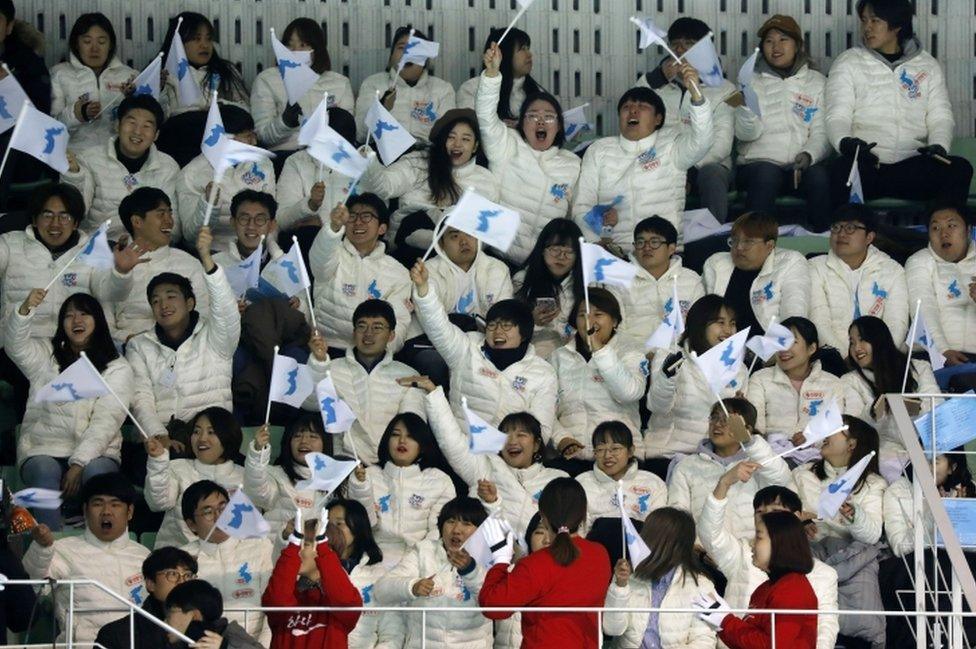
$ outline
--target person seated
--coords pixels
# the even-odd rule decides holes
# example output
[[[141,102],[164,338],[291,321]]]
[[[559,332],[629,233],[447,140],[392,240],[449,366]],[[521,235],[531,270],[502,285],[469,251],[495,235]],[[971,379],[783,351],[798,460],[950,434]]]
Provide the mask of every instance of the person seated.
[[[822,343],[833,347],[846,355],[847,329],[852,321],[864,315],[879,316],[887,325],[900,348],[908,331],[910,310],[905,270],[900,264],[874,246],[877,219],[871,209],[862,204],[846,204],[834,211],[830,224],[830,249],[827,254],[815,257],[809,261],[811,284],[810,301],[810,317],[816,326]]]
[[[62,181],[75,187],[83,194],[87,211],[80,228],[86,233],[92,233],[105,221],[110,219],[108,237],[117,241],[127,229],[121,211],[121,202],[141,188],[154,188],[169,196],[175,196],[179,168],[175,160],[156,148],[155,144],[164,118],[162,107],[150,94],[125,97],[117,108],[118,122],[115,137],[99,141],[98,145],[85,149],[83,155],[74,153],[73,147],[67,154],[69,170],[61,176]],[[174,223],[179,223],[179,217],[174,213]],[[178,226],[176,240],[180,238]]]
[[[215,239],[215,244],[218,250],[213,256],[214,262],[225,270],[246,261],[261,244],[262,250],[260,265],[262,271],[268,262],[280,258],[284,253],[276,241],[278,205],[273,193],[247,188],[234,193],[229,204],[229,222],[234,231],[234,237],[230,241],[220,242]],[[300,298],[294,298],[291,303],[301,305]],[[239,299],[245,296],[238,293]]]
[[[228,410],[232,407],[231,382],[231,362],[240,337],[241,326],[236,301],[225,274],[214,262],[210,250],[212,240],[208,228],[203,228],[198,238],[197,249],[202,261],[207,291],[213,308],[209,318],[197,311],[194,288],[186,277],[172,272],[164,272],[152,278],[145,292],[155,318],[155,327],[131,339],[127,345],[126,356],[133,368],[135,381],[132,405],[133,414],[151,436],[166,436],[166,423],[173,419],[185,421],[204,408],[218,406]]]
[[[165,602],[168,595],[177,585],[196,578],[197,562],[191,555],[178,548],[168,546],[152,551],[142,563],[142,575],[145,588],[149,595],[141,606],[142,610],[159,620],[166,620]],[[94,642],[107,649],[168,649],[169,643],[166,631],[144,616],[132,613],[134,628],[135,645],[130,644],[130,615],[104,625],[98,632]]]
[[[357,417],[351,428],[340,436],[336,451],[358,458],[368,464],[376,464],[378,444],[389,422],[396,414],[410,412],[425,417],[422,393],[415,386],[400,384],[400,379],[417,374],[412,368],[394,359],[389,346],[396,334],[397,322],[394,308],[385,300],[367,299],[359,304],[353,314],[353,348],[344,355],[333,359],[328,356],[325,339],[316,336],[310,343],[311,352],[308,367],[316,382],[330,373],[338,395],[353,411]]]
[[[166,623],[178,631],[195,641],[194,647],[207,647],[215,649],[262,649],[266,646],[251,636],[235,621],[229,621],[223,616],[223,599],[219,590],[202,579],[193,579],[177,586],[168,594],[166,602]],[[170,635],[170,648],[187,649],[190,645]]]
[[[491,28],[484,44],[483,55],[492,50],[492,45],[498,43],[502,55],[500,71],[504,79],[498,96],[499,102],[493,111],[510,128],[514,128],[518,121],[523,104],[527,97],[546,90],[531,76],[533,65],[533,55],[531,49],[531,37],[524,31],[515,27],[508,29]],[[456,104],[458,108],[477,109],[477,96],[482,75],[465,80],[456,90]],[[506,38],[499,44],[499,40],[504,33]],[[482,72],[486,69],[483,58]]]
[[[761,335],[770,324],[771,320],[781,321],[791,316],[807,317],[810,298],[810,278],[807,260],[802,253],[777,246],[778,222],[770,215],[757,212],[749,212],[738,217],[733,224],[729,241],[730,252],[717,252],[706,260],[702,274],[706,292],[725,296],[735,309],[739,328],[751,327],[750,336]]]
[[[233,538],[214,525],[231,499],[228,491],[218,483],[204,479],[189,485],[180,497],[180,507],[183,521],[193,535],[192,540],[181,548],[196,559],[198,564],[197,577],[206,581],[218,589],[226,602],[233,602],[233,608],[261,607],[261,597],[268,583],[273,566],[273,544],[269,538]],[[253,612],[247,616],[240,612],[228,613],[228,618],[242,625],[251,636],[264,640],[271,640],[263,612]]]
[[[734,113],[728,99],[737,88],[725,78],[719,86],[707,86],[696,78],[695,83],[709,102],[712,114],[713,128],[710,146],[705,156],[688,169],[688,185],[700,198],[701,206],[708,209],[719,222],[726,222],[728,210],[728,194],[731,181],[732,151],[734,128]],[[636,85],[650,88],[657,92],[663,101],[667,112],[663,126],[681,127],[691,121],[688,99],[693,99],[693,90],[684,76],[684,70],[693,67],[688,63],[679,64],[669,54],[655,70],[640,76]],[[711,29],[703,21],[690,17],[680,17],[671,24],[667,33],[668,46],[680,58],[701,39],[711,38]]]
[[[105,473],[94,477],[83,486],[80,493],[85,521],[84,535],[57,538],[47,525],[39,524],[30,531],[33,541],[23,558],[24,566],[31,579],[90,579],[98,582],[137,606],[145,602],[146,594],[141,567],[150,552],[144,546],[129,538],[128,523],[132,518],[136,496],[135,490],[121,473]],[[61,632],[57,642],[65,642],[68,620],[72,621],[73,641],[80,643],[92,643],[101,627],[115,618],[117,614],[99,609],[118,609],[118,600],[96,588],[57,588],[54,595],[55,612]],[[86,613],[69,611],[72,606],[90,611]],[[73,604],[68,600],[73,591]]]
[[[614,243],[628,254],[632,248],[632,233],[635,225],[645,214],[658,214],[676,226],[682,241],[681,219],[685,204],[685,184],[688,171],[705,158],[711,149],[713,140],[713,108],[708,99],[696,90],[701,84],[697,71],[691,65],[681,69],[682,80],[691,86],[688,127],[665,127],[667,112],[664,101],[655,91],[640,87],[631,88],[622,95],[617,105],[620,135],[600,138],[591,144],[584,155],[572,214],[589,241],[604,240]]]
[[[178,274],[187,279],[194,295],[198,296],[197,311],[206,319],[210,314],[210,303],[205,276],[199,260],[182,250],[171,246],[172,239],[176,224],[169,196],[161,190],[151,187],[137,189],[123,199],[118,208],[120,217],[127,233],[132,237],[132,249],[139,254],[140,262],[132,270],[132,286],[126,298],[106,305],[110,324],[113,328],[113,336],[121,343],[127,342],[137,334],[151,330],[156,322],[152,307],[145,297],[148,286],[153,278],[165,272]]]
[[[101,144],[112,137],[117,130],[117,116],[112,108],[117,100],[134,90],[130,83],[139,73],[118,58],[118,44],[115,30],[108,17],[99,12],[81,14],[75,22],[68,37],[68,60],[54,66],[51,70],[51,115],[67,126],[72,147],[78,151]]]
[[[338,350],[346,350],[353,346],[355,324],[352,317],[356,307],[365,299],[383,299],[393,307],[396,317],[396,327],[391,349],[396,352],[403,343],[411,318],[409,307],[410,287],[409,275],[398,261],[386,253],[386,245],[381,239],[389,226],[389,211],[384,201],[375,194],[363,193],[350,198],[347,204],[338,204],[331,210],[329,226],[323,226],[314,240],[308,259],[314,282],[313,288],[315,316],[327,341]]]
[[[913,26],[914,5],[908,0],[857,0],[856,9],[860,24],[861,43],[840,54],[832,64],[826,84],[826,127],[830,142],[840,154],[831,165],[831,198],[836,205],[846,201],[850,192],[848,184],[853,163],[857,161],[864,201],[884,197],[924,201],[937,200],[966,203],[974,167],[966,159],[948,154],[953,139],[954,119],[944,72],[936,59],[926,51]]]
[[[762,55],[757,57],[754,78],[749,84],[757,97],[759,116],[741,101],[734,113],[738,153],[736,175],[737,188],[746,191],[746,210],[774,213],[776,197],[783,195],[802,195],[806,203],[806,218],[810,228],[821,232],[824,228],[823,218],[830,213],[830,181],[826,159],[831,152],[825,126],[824,75],[815,69],[806,49],[802,30],[793,17],[784,15],[773,15],[758,30]]]

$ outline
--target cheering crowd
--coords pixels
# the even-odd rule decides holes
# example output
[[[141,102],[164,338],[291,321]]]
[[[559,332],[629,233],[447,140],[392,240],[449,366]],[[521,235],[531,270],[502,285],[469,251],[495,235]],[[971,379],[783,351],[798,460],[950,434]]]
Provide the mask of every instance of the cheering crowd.
[[[440,49],[419,30],[401,26],[392,36],[388,68],[365,79],[357,92],[332,66],[320,24],[298,17],[273,39],[278,62],[247,85],[233,62],[220,57],[210,20],[191,11],[172,18],[160,56],[140,72],[120,62],[115,29],[103,13],[84,13],[71,28],[66,59],[49,70],[35,51],[39,35],[0,0],[0,98],[22,97],[0,136],[2,189],[33,181],[23,212],[26,227],[0,235],[0,365],[17,413],[15,477],[4,486],[11,532],[30,533],[25,555],[0,547],[0,571],[8,578],[95,579],[146,612],[130,621],[113,596],[90,587],[73,589],[79,611],[68,617],[68,588],[54,586],[59,637],[108,647],[313,648],[451,647],[457,649],[585,647],[680,649],[785,647],[904,647],[914,642],[914,618],[816,612],[914,610],[912,571],[916,522],[912,468],[885,394],[963,392],[976,383],[976,255],[968,199],[973,168],[950,152],[954,121],[942,68],[914,33],[909,0],[858,0],[859,42],[819,72],[794,17],[775,15],[758,27],[757,55],[733,83],[718,68],[708,24],[681,16],[665,30],[636,19],[643,47],[657,43],[667,55],[620,96],[614,135],[599,137],[533,77],[532,39],[519,28],[490,30],[479,75],[455,88],[430,72]],[[922,202],[929,241],[903,264],[881,249],[880,218],[866,203],[880,197]],[[731,225],[726,251],[709,256],[699,272],[683,264],[685,207],[694,203]],[[804,199],[806,228],[829,235],[829,252],[811,258],[781,245],[776,200],[789,194]],[[934,479],[943,497],[976,497],[962,448],[937,456]],[[0,627],[23,631],[34,617],[34,589],[8,585]],[[504,608],[607,607],[607,613],[507,612]],[[772,617],[746,608],[811,611]],[[733,189],[745,195],[744,212],[728,204]],[[631,608],[696,609],[691,612],[620,612]],[[906,401],[913,416],[933,402]]]

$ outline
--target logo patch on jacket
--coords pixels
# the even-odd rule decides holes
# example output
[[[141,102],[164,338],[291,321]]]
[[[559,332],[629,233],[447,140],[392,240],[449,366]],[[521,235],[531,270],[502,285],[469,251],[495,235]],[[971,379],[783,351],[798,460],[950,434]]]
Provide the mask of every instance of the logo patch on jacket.
[[[791,105],[791,109],[794,115],[798,117],[805,123],[810,124],[814,116],[819,109],[812,98],[802,93],[795,93]]]
[[[435,111],[433,102],[427,101],[415,101],[411,113],[411,118],[425,124],[432,124],[437,120],[438,116],[437,112]]]
[[[342,295],[349,297],[355,297],[357,292],[357,287],[353,284],[344,283],[342,286]]]
[[[927,78],[928,73],[923,71],[913,76],[908,73],[904,68],[900,74],[899,78],[900,86],[906,93],[907,98],[911,100],[915,100],[922,97],[921,88],[921,83]]]
[[[243,174],[242,177],[243,182],[247,185],[254,185],[259,184],[266,179],[266,174],[259,169],[257,162],[253,162],[250,169]]]
[[[249,570],[249,563],[245,562],[239,567],[238,572],[238,578],[236,583],[244,585],[248,584],[252,581],[253,577]]]
[[[553,202],[559,202],[559,201],[567,198],[569,187],[569,185],[565,183],[553,184],[550,188],[549,192],[553,198]]]
[[[78,274],[73,272],[69,273],[64,273],[62,277],[62,285],[66,287],[74,287],[78,286]]]
[[[949,284],[947,289],[948,293],[948,299],[955,299],[960,297],[962,293],[958,285],[958,280],[953,279],[951,283]]]
[[[493,379],[495,379],[499,376],[497,372],[486,367],[482,367],[478,370],[480,375]]]
[[[754,306],[765,302],[769,302],[773,300],[775,295],[773,288],[773,283],[771,280],[760,289],[752,292],[751,301]]]
[[[661,163],[657,156],[656,147],[651,147],[650,149],[640,154],[637,159],[638,163],[644,171],[651,171],[660,167]]]
[[[527,379],[522,376],[516,376],[513,381],[512,386],[516,391],[520,392],[524,391],[527,385]]]
[[[372,600],[372,593],[374,585],[370,584],[361,588],[361,595],[363,603],[366,604],[370,603]]]
[[[375,299],[382,299],[382,293],[378,287],[376,279],[373,279],[368,286],[367,291],[370,298]]]
[[[131,601],[140,606],[144,600],[142,591],[143,583],[143,577],[141,573],[126,578],[124,582],[124,587],[128,589],[128,594]]]
[[[232,594],[233,599],[251,599],[255,596],[255,591],[250,588],[241,589],[235,590]]]
[[[377,504],[379,512],[390,512],[390,501],[391,495],[388,494],[379,498]]]
[[[806,410],[808,415],[812,417],[816,416],[818,413],[820,408],[823,404],[823,399],[813,399],[808,402]]]
[[[411,507],[415,509],[421,509],[424,507],[426,500],[422,495],[418,494],[413,494],[409,497],[408,501]]]
[[[127,191],[131,192],[134,188],[140,184],[138,178],[133,174],[127,174],[122,179],[123,183],[127,190]]]

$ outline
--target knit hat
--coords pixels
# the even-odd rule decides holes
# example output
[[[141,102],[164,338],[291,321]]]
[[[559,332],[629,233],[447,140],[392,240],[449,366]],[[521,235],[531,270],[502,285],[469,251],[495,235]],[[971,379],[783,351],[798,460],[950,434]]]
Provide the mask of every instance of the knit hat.
[[[783,33],[802,45],[804,41],[802,32],[798,24],[795,19],[789,16],[777,14],[768,19],[758,30],[759,39],[763,39],[768,31],[775,29]]]
[[[443,129],[461,120],[469,122],[477,133],[478,127],[478,121],[477,116],[474,110],[465,108],[455,108],[447,111],[439,118],[434,122],[429,133],[429,139],[432,143],[438,136]]]

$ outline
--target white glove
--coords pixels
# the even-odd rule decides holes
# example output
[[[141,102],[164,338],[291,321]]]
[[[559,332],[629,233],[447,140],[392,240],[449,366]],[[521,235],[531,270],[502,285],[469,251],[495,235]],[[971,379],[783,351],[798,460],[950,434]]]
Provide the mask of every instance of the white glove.
[[[294,520],[294,527],[288,539],[288,543],[298,546],[300,549],[303,544],[304,538],[304,528],[302,518],[301,509],[297,508],[296,509]]]
[[[326,543],[329,540],[326,534],[326,530],[328,523],[328,511],[325,507],[321,507],[319,519],[316,530],[315,543],[316,547],[322,543]]]
[[[492,565],[512,563],[514,554],[514,533],[509,523],[503,519],[495,517],[489,517],[482,525],[485,539],[491,551]]]
[[[698,615],[701,620],[716,629],[720,629],[723,621],[727,616],[731,614],[731,608],[727,601],[715,592],[705,595],[700,594],[695,596],[692,601],[693,608],[703,610]]]

